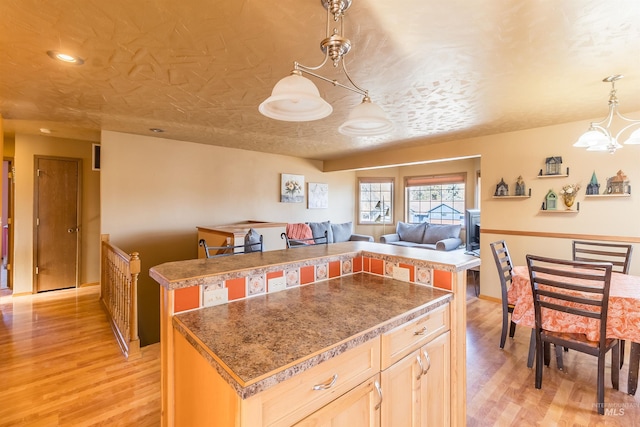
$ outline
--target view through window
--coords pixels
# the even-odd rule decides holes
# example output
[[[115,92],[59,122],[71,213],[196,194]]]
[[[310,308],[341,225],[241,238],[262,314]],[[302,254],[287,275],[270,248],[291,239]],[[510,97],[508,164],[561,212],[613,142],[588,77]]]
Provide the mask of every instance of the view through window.
[[[427,222],[437,224],[464,224],[465,202],[465,177],[462,173],[453,175],[429,176],[406,178],[406,192],[407,208],[406,217],[408,222],[413,223]]]
[[[393,209],[392,205],[393,197],[393,178],[360,178],[359,183],[359,222],[362,224],[389,224],[393,222]]]

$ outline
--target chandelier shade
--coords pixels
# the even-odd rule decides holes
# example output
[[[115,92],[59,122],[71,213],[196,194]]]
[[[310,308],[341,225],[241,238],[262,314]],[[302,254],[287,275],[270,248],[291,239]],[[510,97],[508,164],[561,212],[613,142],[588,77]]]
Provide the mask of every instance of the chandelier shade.
[[[365,97],[362,102],[351,111],[347,119],[339,128],[339,132],[345,135],[352,136],[368,136],[384,134],[390,132],[393,128],[393,123],[387,119],[386,115],[380,106],[371,102],[369,98]]]
[[[293,72],[292,74],[280,80],[274,87],[272,91],[272,95],[259,105],[259,109],[260,113],[270,118],[278,120],[299,122],[300,121],[311,121],[324,118],[331,114],[333,107],[320,97],[319,90],[313,82],[297,73]]]
[[[612,75],[602,80],[612,85],[608,101],[609,109],[607,117],[599,122],[591,122],[589,129],[583,134],[578,139],[573,145],[574,147],[585,148],[589,151],[596,151],[613,153],[624,146],[619,141],[626,132],[636,128],[624,143],[625,145],[640,144],[640,120],[636,120],[625,117],[619,112],[618,107],[619,103],[616,95],[615,82],[623,78],[623,75]],[[622,126],[618,132],[614,134],[612,127],[615,118],[623,123],[617,127]]]
[[[326,37],[319,43],[325,59],[319,66],[311,67],[295,62],[291,75],[280,80],[272,90],[272,95],[260,104],[258,108],[260,113],[269,118],[286,121],[309,121],[321,119],[331,114],[333,107],[320,97],[317,87],[308,79],[304,77],[303,73],[327,82],[333,85],[356,93],[364,97],[364,101],[353,109],[347,120],[338,130],[342,134],[350,136],[370,136],[386,134],[393,129],[393,125],[379,106],[371,102],[368,91],[357,85],[348,73],[344,58],[352,47],[351,41],[344,36],[344,16],[347,9],[351,6],[352,0],[321,0],[322,5],[327,11]],[[344,84],[336,80],[321,76],[317,71],[330,62],[336,70],[340,67],[347,80]]]

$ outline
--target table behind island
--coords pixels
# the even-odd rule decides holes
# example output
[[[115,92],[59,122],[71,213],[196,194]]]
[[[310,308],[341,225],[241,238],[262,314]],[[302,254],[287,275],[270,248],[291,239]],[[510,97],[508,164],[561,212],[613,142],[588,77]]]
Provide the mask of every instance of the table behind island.
[[[173,315],[179,312],[202,308],[202,291],[205,286],[221,286],[229,288],[229,300],[251,297],[268,291],[266,284],[269,278],[285,276],[287,281],[294,276],[293,286],[305,285],[346,275],[357,274],[370,274],[392,277],[394,268],[404,268],[408,270],[409,282],[431,286],[435,271],[445,272],[448,282],[435,285],[453,292],[454,298],[450,305],[451,315],[451,388],[451,425],[465,425],[466,418],[466,270],[479,265],[480,260],[461,251],[442,252],[364,242],[346,242],[335,244],[249,254],[213,259],[200,259],[166,263],[152,268],[149,273],[161,286],[161,334],[163,425],[173,426],[174,385],[173,380]],[[259,282],[262,277],[263,286],[250,287],[249,281]]]

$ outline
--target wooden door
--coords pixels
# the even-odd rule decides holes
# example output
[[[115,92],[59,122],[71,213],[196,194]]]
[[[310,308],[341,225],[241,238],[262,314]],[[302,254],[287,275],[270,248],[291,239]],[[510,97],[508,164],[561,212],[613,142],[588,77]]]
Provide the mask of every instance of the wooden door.
[[[419,350],[416,350],[382,372],[381,384],[383,393],[382,408],[382,427],[420,427],[421,403],[421,380],[423,368]]]
[[[422,390],[421,421],[422,426],[450,426],[450,332],[446,332],[429,343],[421,349],[423,362],[426,373],[421,379],[422,383],[421,386]]]
[[[80,236],[79,211],[80,201],[80,174],[82,163],[82,159],[35,157],[35,242],[34,246],[35,288],[37,292],[74,287],[78,285],[79,240]]]

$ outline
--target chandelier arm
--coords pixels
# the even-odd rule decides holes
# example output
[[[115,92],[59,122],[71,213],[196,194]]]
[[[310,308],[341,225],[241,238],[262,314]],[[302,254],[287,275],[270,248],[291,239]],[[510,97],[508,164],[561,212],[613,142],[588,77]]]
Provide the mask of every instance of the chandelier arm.
[[[342,67],[345,74],[350,83],[361,92],[358,93],[362,92],[364,96],[368,96],[368,90],[362,88],[357,85],[350,76],[347,70],[346,66],[346,62],[343,57],[342,61]]]
[[[347,86],[335,80],[330,79],[320,75],[310,70],[315,70],[315,68],[306,67],[300,64],[296,64],[297,66],[297,70],[315,77],[339,87],[346,89],[364,96],[367,96],[368,92],[357,87],[353,87]]]

